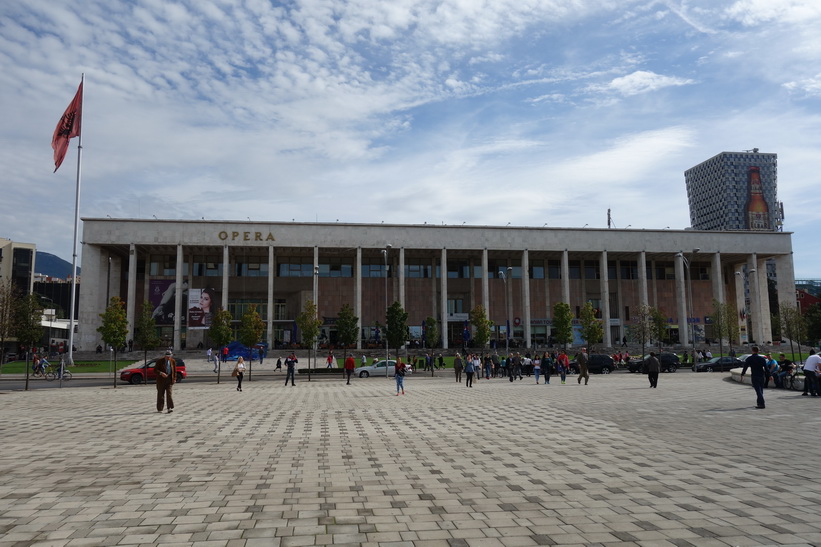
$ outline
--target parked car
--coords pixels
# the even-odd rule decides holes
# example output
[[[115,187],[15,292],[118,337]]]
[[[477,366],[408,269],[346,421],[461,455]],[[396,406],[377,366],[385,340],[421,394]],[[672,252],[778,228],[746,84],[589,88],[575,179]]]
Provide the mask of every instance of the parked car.
[[[132,367],[121,371],[120,376],[120,380],[134,384],[139,384],[144,382],[144,378],[147,378],[149,382],[156,382],[156,375],[154,370],[154,366],[156,359],[152,359],[147,361],[142,365]],[[186,367],[183,359],[179,358],[175,358],[177,370],[177,382],[180,382],[187,377]]]
[[[609,374],[617,368],[611,356],[603,354],[590,354],[588,361],[588,369],[589,373],[594,373]],[[579,373],[579,369],[577,361],[574,359],[569,363],[572,371],[577,374]]]
[[[385,360],[382,360],[370,365],[355,368],[353,374],[361,378],[368,378],[369,376],[382,377],[393,377],[395,373],[395,360],[389,360],[387,374],[385,368]],[[413,368],[406,363],[406,375],[413,373]]]
[[[715,357],[705,362],[697,363],[692,366],[692,371],[697,372],[729,371],[729,370],[743,366],[743,362],[738,358],[727,356],[722,357]]]
[[[656,356],[659,360],[662,372],[668,372],[672,373],[676,372],[680,365],[680,359],[676,353],[662,352]],[[631,359],[628,365],[628,370],[633,373],[638,372],[643,374],[647,374],[646,364],[646,360],[649,354],[643,357],[636,357]]]
[[[18,359],[18,357],[17,353],[13,352],[7,352],[5,356],[4,362],[10,362],[14,361]]]

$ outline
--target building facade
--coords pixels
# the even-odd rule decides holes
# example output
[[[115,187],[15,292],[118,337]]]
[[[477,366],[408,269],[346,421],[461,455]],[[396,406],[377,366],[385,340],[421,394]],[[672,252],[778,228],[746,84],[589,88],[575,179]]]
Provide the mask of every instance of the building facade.
[[[21,243],[12,241],[4,238],[0,238],[0,281],[10,279],[15,287],[26,294],[30,294],[33,290],[35,271],[36,245],[29,243]]]
[[[495,325],[494,337],[504,347],[508,323],[513,341],[527,348],[549,342],[553,305],[566,301],[575,315],[589,301],[605,321],[604,346],[619,345],[640,305],[657,307],[668,317],[671,339],[685,345],[703,339],[713,300],[748,303],[747,310],[754,340],[771,340],[770,310],[764,261],[773,260],[778,270],[778,302],[794,303],[795,295],[790,233],[778,232],[737,232],[407,225],[103,219],[84,219],[78,346],[80,350],[94,349],[101,341],[96,330],[110,296],[119,296],[126,302],[131,338],[135,316],[147,301],[167,343],[176,349],[209,344],[206,333],[211,314],[218,308],[228,309],[237,322],[249,305],[255,305],[266,323],[265,342],[287,344],[299,341],[294,321],[309,300],[317,303],[325,340],[333,344],[335,319],[343,305],[350,304],[361,323],[360,348],[374,343],[378,324],[385,325],[386,307],[397,300],[409,314],[410,338],[421,337],[423,322],[430,316],[437,321],[443,348],[460,347],[470,310],[481,304]]]
[[[685,178],[692,228],[698,230],[741,230],[776,231],[781,229],[783,218],[783,207],[777,198],[777,153],[761,153],[756,149],[740,152],[723,152],[685,171]]]

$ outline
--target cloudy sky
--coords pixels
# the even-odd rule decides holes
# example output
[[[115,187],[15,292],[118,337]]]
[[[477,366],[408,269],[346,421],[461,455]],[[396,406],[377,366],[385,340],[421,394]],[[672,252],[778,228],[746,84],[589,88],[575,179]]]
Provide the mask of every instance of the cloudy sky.
[[[778,196],[785,205],[785,230],[792,231],[797,278],[821,278],[821,252],[815,242],[821,213],[818,175],[821,165],[821,3],[817,0],[256,0],[19,1],[0,2],[0,96],[6,121],[0,127],[4,190],[0,236],[37,244],[37,248],[71,260],[77,138],[55,175],[50,142],[54,128],[85,73],[81,215],[99,217],[370,222],[583,227],[606,227],[609,207],[615,227],[682,229],[690,225],[683,171],[720,152],[752,149],[779,154]]]

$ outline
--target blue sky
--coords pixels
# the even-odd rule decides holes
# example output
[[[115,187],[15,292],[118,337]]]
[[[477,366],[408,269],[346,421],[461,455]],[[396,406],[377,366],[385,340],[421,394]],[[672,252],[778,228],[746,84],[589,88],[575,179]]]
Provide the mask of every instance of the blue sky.
[[[785,202],[785,230],[793,232],[796,278],[821,278],[821,256],[813,239],[819,227],[818,173],[821,168],[821,5],[817,0],[441,0],[165,1],[30,1],[0,3],[0,94],[6,118],[0,129],[4,203],[1,235],[71,260],[77,139],[54,175],[50,136],[85,72],[81,216],[98,217],[369,222],[582,227],[606,227],[608,207],[616,227],[682,229],[690,225],[683,171],[721,152],[753,149],[779,154],[779,200]]]

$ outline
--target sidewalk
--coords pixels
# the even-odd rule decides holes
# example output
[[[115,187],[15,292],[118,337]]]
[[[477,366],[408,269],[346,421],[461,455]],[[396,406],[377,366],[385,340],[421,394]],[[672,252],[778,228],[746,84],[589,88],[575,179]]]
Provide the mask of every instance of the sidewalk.
[[[533,381],[481,380],[470,390],[447,374],[437,378],[406,377],[406,396],[396,396],[394,381],[381,378],[310,382],[301,377],[294,388],[272,381],[245,382],[240,394],[233,383],[182,383],[175,387],[175,413],[156,413],[153,385],[1,393],[0,401],[3,447],[0,458],[0,545],[204,545],[245,547],[314,545],[455,546],[579,545],[638,546],[821,545],[821,522],[814,516],[821,484],[818,473],[806,473],[804,464],[821,458],[821,437],[799,433],[819,430],[818,400],[782,390],[767,390],[767,410],[754,410],[754,391],[716,374],[662,374],[658,389],[648,389],[646,376],[628,374],[594,375],[586,387],[570,378],[567,384],[535,385]]]

